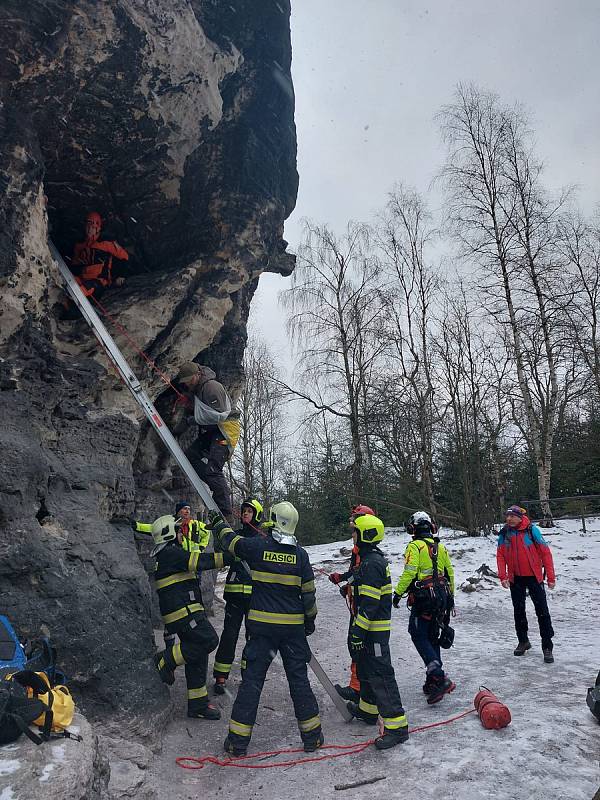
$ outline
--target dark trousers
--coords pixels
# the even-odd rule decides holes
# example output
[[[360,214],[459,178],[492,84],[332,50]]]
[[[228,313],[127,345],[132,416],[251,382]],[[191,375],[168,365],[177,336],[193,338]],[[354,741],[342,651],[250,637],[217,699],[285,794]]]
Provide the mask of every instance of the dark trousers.
[[[232,512],[230,490],[227,482],[223,474],[223,469],[229,457],[229,447],[218,443],[217,438],[223,436],[217,428],[217,433],[209,441],[205,436],[196,440],[186,451],[186,455],[200,478],[207,484],[211,491],[215,502],[224,516],[230,516]]]
[[[196,614],[189,627],[177,631],[179,642],[165,650],[164,661],[173,671],[178,666],[184,665],[186,678],[187,688],[188,711],[192,712],[205,707],[208,701],[208,694],[206,686],[209,653],[213,651],[218,645],[218,637],[215,630],[204,614]]]
[[[533,603],[538,620],[541,639],[543,649],[552,649],[553,645],[552,640],[554,632],[548,607],[544,584],[538,582],[535,576],[514,576],[513,582],[509,583],[514,612],[515,628],[519,642],[528,642],[528,622],[526,614],[526,593],[529,589],[529,595]]]
[[[241,594],[232,596],[230,600],[225,592],[226,601],[223,628],[213,667],[213,677],[228,677],[235,657],[236,648],[242,623],[247,618],[250,602],[250,596]],[[248,635],[246,630],[246,639]]]
[[[432,615],[429,619],[425,616],[419,615],[413,610],[411,610],[408,627],[408,631],[415,647],[426,667],[428,677],[444,677],[443,664],[440,651],[439,642],[439,627],[437,621]]]
[[[389,645],[385,643],[367,642],[363,650],[359,652],[356,658],[358,676],[360,683],[360,694],[359,707],[362,712],[375,718],[380,715],[387,730],[395,730],[407,726],[407,722],[391,661]]]
[[[277,631],[270,635],[251,635],[244,649],[243,658],[246,664],[239,690],[233,706],[229,728],[229,737],[236,746],[244,748],[248,745],[256,718],[261,694],[268,669],[277,652],[280,652],[302,741],[311,743],[317,740],[321,732],[321,727],[317,702],[309,682],[307,672],[307,664],[312,656],[303,629],[301,632]]]

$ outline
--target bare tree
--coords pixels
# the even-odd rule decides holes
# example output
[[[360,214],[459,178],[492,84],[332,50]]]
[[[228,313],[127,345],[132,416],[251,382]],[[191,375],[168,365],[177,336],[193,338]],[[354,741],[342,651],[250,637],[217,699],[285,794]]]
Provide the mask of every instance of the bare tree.
[[[441,286],[439,277],[428,261],[427,248],[434,234],[429,214],[419,194],[398,184],[391,193],[377,228],[377,237],[386,283],[382,294],[383,312],[380,333],[393,369],[398,371],[401,381],[399,389],[411,406],[414,418],[414,434],[418,443],[422,492],[425,500],[435,514],[436,508],[433,486],[433,438],[435,428],[443,415],[436,405],[431,363],[431,334],[435,319],[433,311],[435,296]]]
[[[343,237],[337,237],[326,227],[306,222],[303,243],[298,253],[297,267],[292,277],[292,288],[282,293],[282,303],[290,312],[288,325],[292,337],[301,348],[299,360],[303,388],[282,383],[282,387],[309,403],[315,414],[324,412],[345,421],[348,426],[352,450],[351,479],[354,492],[360,493],[363,487],[365,451],[361,425],[364,415],[361,405],[365,399],[372,370],[382,349],[373,334],[378,323],[379,309],[377,298],[379,266],[372,254],[368,229],[364,226],[350,223]]]
[[[514,361],[518,392],[511,395],[514,415],[536,464],[540,502],[544,518],[551,524],[549,498],[553,441],[561,405],[565,398],[565,382],[568,372],[561,367],[561,326],[555,323],[564,310],[556,280],[558,276],[553,233],[555,220],[564,198],[552,204],[540,184],[541,167],[533,156],[525,115],[521,110],[504,107],[495,95],[469,87],[459,87],[455,102],[441,112],[442,129],[448,148],[448,156],[443,175],[449,196],[450,218],[454,232],[464,247],[466,255],[481,266],[481,288],[489,312],[497,322]]]

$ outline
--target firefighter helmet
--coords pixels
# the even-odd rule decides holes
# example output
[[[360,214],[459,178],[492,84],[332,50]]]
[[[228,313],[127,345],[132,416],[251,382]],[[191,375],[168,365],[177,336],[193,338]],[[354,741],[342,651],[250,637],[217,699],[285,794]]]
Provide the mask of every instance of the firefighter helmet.
[[[283,501],[272,505],[270,511],[271,533],[272,537],[281,544],[286,544],[293,545],[297,544],[297,540],[294,534],[299,518],[296,508],[289,501]]]
[[[152,535],[154,543],[154,547],[152,551],[152,555],[156,555],[161,550],[170,542],[176,540],[179,521],[172,515],[165,515],[155,520],[152,525]]]
[[[263,516],[263,507],[257,499],[253,498],[246,498],[241,504],[241,511],[243,512],[245,506],[253,510],[253,523],[261,523]]]
[[[352,524],[357,532],[357,536],[358,544],[375,544],[383,541],[385,529],[384,524],[379,518],[372,514],[361,514],[355,518]]]
[[[375,512],[371,507],[361,504],[352,507],[351,512],[351,516],[356,516],[364,514],[368,514],[374,516],[375,516]]]

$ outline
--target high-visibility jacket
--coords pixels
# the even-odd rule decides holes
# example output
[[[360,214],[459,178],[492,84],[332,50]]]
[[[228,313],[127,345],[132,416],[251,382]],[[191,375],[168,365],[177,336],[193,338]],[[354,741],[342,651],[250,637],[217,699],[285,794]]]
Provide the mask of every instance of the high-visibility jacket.
[[[234,600],[241,597],[248,597],[252,592],[252,578],[241,562],[237,562],[230,567],[226,580],[224,588],[224,596],[225,600]],[[236,533],[247,538],[251,538],[262,535],[260,530],[251,524],[243,524],[241,528]]]
[[[433,564],[430,551],[434,544],[433,536],[415,539],[409,543],[405,551],[405,565],[404,570],[398,581],[395,592],[400,595],[404,594],[415,580],[422,580],[433,576]],[[439,541],[437,557],[438,575],[447,579],[451,594],[454,594],[454,570],[444,544]]]
[[[387,561],[383,554],[378,548],[371,546],[362,546],[359,551],[360,559],[360,565],[354,570],[352,586],[353,596],[354,620],[350,631],[351,637],[373,642],[385,643],[389,641],[391,624],[392,588],[390,569]]]
[[[234,560],[229,554],[219,553],[204,553],[198,550],[188,551],[176,542],[170,542],[157,553],[154,578],[162,617],[167,630],[174,633],[187,628],[195,626],[194,619],[205,610],[200,587],[199,573],[203,570],[219,569],[226,565],[232,564]]]
[[[275,631],[279,633],[286,628],[291,632],[298,630],[304,632],[304,621],[315,619],[317,612],[314,575],[307,552],[298,545],[285,545],[274,540],[270,534],[248,538],[225,527],[219,535],[221,546],[231,554],[246,561],[251,568],[252,590],[247,626],[250,633],[269,635]]]
[[[190,550],[197,549],[203,551],[209,544],[211,534],[210,531],[203,522],[199,520],[192,519],[187,523],[182,526],[183,537],[182,545],[185,549]],[[136,531],[141,533],[152,534],[152,524],[146,523],[136,522]]]

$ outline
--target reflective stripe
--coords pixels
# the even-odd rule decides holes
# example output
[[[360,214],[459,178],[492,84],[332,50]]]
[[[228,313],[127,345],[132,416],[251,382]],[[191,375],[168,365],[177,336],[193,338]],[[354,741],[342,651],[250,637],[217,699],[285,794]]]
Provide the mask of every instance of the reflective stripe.
[[[316,602],[309,610],[305,612],[305,616],[309,618],[314,618],[317,614],[317,609]]]
[[[374,599],[379,600],[381,596],[381,591],[379,588],[363,584],[359,586],[359,595],[365,595]]]
[[[247,663],[245,659],[241,659],[240,665],[241,669],[241,670],[245,670],[247,666]]]
[[[320,717],[318,715],[305,720],[298,720],[298,724],[299,730],[303,733],[307,733],[315,729],[321,725]]]
[[[240,723],[231,718],[229,724],[229,731],[232,733],[249,738],[252,733],[253,726]]]
[[[417,572],[417,566],[410,565],[406,565],[405,567],[405,571],[410,572]]]
[[[182,654],[181,649],[181,645],[178,641],[178,643],[172,647],[172,655],[174,662],[177,666],[183,665],[185,664],[185,660]]]
[[[315,591],[315,584],[314,580],[313,580],[306,582],[302,583],[302,587],[301,589],[302,593],[311,592],[311,591]]]
[[[381,588],[381,595],[384,596],[382,595],[392,594],[393,591],[391,583],[386,585]]]
[[[391,622],[388,618],[388,620],[371,620],[369,626],[369,631],[371,632],[391,631]]]
[[[237,543],[237,542],[241,541],[243,537],[236,535],[231,541],[228,547],[229,552],[235,555],[235,547]]]
[[[228,664],[221,662],[217,662],[215,661],[213,665],[213,671],[220,672],[227,674],[231,671],[232,664]]]
[[[198,565],[198,561],[200,556],[200,551],[195,549],[190,555],[188,562],[188,570],[193,573],[197,572]]]
[[[224,593],[231,593],[252,594],[252,586],[249,584],[227,584],[226,582],[224,589]]]
[[[385,728],[393,730],[398,728],[405,727],[408,725],[406,716],[404,715],[390,718],[381,717]]]
[[[251,576],[253,581],[268,583],[275,583],[285,585],[301,587],[301,580],[300,576],[273,573],[251,570]]]
[[[252,609],[248,615],[248,620],[258,622],[276,624],[296,624],[300,625],[304,624],[304,614],[295,614],[275,613]]]
[[[223,553],[217,552],[218,553],[214,553],[215,568],[220,569],[224,566],[224,562]]]
[[[188,687],[187,694],[187,700],[203,698],[208,696],[208,694],[206,686],[202,686],[202,687],[194,689],[189,689]]]
[[[194,603],[170,613],[162,616],[163,622],[166,624],[174,622],[184,618],[192,613],[204,610],[204,607],[198,603]]]
[[[361,628],[368,631],[369,629],[370,621],[365,617],[361,614],[356,615],[355,624]]]
[[[155,581],[155,587],[157,590],[188,580],[192,580],[196,581],[197,577],[195,573],[187,572],[181,572],[175,573],[169,576]]]
[[[359,709],[367,713],[372,715],[377,716],[379,712],[377,705],[371,704],[366,701],[361,697],[359,701]]]
[[[152,532],[152,524],[148,523],[146,523],[136,522],[136,531],[138,532],[151,534]]]

